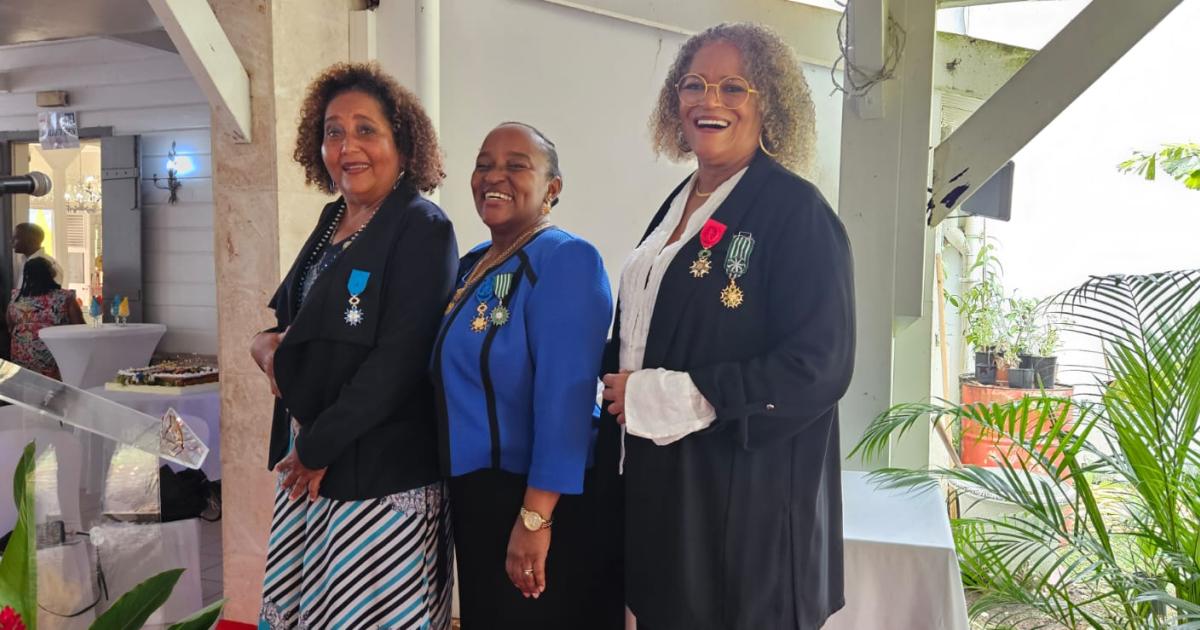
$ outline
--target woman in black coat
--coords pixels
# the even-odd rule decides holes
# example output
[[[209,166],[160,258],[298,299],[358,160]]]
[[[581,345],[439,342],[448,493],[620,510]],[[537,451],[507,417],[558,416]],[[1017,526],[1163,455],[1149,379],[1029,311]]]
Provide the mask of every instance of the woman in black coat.
[[[814,186],[785,168],[802,166],[813,144],[813,113],[807,85],[790,49],[770,30],[751,24],[722,24],[695,36],[682,47],[662,90],[653,125],[657,151],[677,159],[695,155],[699,168],[666,199],[622,273],[618,320],[606,356],[606,408],[624,428],[626,599],[642,630],[817,630],[843,603],[841,504],[837,403],[849,385],[854,351],[853,280],[849,244],[843,225]]]
[[[373,65],[338,63],[311,84],[302,111],[295,157],[305,168],[308,182],[342,197],[328,205],[271,302],[279,325],[255,337],[251,353],[269,378],[276,397],[268,465],[280,474],[268,547],[260,628],[450,628],[451,556],[447,499],[439,471],[433,388],[426,369],[441,313],[451,291],[458,256],[451,223],[437,206],[417,193],[434,189],[443,177],[434,129],[414,96]]]

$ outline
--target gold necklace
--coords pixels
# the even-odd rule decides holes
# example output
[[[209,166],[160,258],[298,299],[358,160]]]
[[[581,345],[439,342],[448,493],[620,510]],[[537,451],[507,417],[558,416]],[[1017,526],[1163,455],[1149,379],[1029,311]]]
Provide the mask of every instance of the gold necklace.
[[[494,250],[490,248],[472,270],[460,288],[456,290],[450,302],[446,307],[445,314],[449,314],[462,299],[467,291],[471,287],[484,276],[505,261],[511,254],[524,245],[540,232],[552,226],[549,222],[543,220],[536,223],[524,232],[507,248],[497,256],[492,256]]]
[[[715,190],[708,193],[704,193],[700,192],[699,188],[699,184],[698,179],[692,188],[692,192],[698,197],[705,198],[711,196]]]

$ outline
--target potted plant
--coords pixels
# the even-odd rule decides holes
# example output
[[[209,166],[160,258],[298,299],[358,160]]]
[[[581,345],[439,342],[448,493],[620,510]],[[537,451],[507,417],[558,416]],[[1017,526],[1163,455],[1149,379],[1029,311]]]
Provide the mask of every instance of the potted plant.
[[[1008,371],[1008,383],[1010,387],[1020,389],[1032,389],[1035,385],[1035,370],[1025,359],[1031,354],[1033,346],[1038,342],[1039,328],[1039,301],[1029,298],[1018,298],[1014,296],[1008,300],[1008,316],[1011,339],[1008,358],[1014,364]]]
[[[1057,358],[1055,354],[1060,344],[1059,323],[1054,317],[1043,313],[1039,319],[1037,331],[1028,353],[1020,355],[1020,367],[1033,370],[1036,386],[1044,389],[1055,388],[1057,373]]]
[[[996,384],[999,369],[1005,367],[1007,352],[1007,323],[1005,319],[1005,304],[1004,291],[999,272],[999,264],[991,254],[992,246],[988,244],[981,248],[968,273],[980,272],[982,278],[959,296],[946,292],[945,296],[948,302],[957,309],[965,324],[964,339],[975,351],[975,378],[982,384]]]
[[[975,596],[969,612],[980,628],[1057,627],[1103,630],[1150,630],[1200,627],[1200,498],[1200,449],[1200,311],[1200,270],[1145,275],[1096,277],[1054,299],[1054,309],[1064,317],[1062,329],[1099,339],[1104,359],[1095,396],[1063,397],[1045,391],[1005,402],[957,405],[942,401],[896,405],[874,419],[850,456],[879,456],[917,422],[942,422],[945,418],[970,419],[1009,439],[1024,458],[1002,458],[993,469],[972,465],[915,470],[884,469],[874,478],[891,487],[925,487],[945,480],[975,495],[997,497],[1016,510],[1006,515],[956,518],[952,522],[964,584]],[[1037,475],[1029,461],[1046,473]]]

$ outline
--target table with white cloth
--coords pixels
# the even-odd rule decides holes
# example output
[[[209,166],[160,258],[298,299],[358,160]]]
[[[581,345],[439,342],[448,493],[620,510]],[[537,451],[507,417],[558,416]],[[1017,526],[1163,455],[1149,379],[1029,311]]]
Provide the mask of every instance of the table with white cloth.
[[[944,500],[940,490],[896,490],[880,488],[862,472],[846,470],[843,474],[843,502],[845,549],[845,588],[846,606],[827,621],[824,630],[967,630],[969,625],[959,567]]]
[[[209,389],[205,391],[185,392],[177,394],[136,392],[132,391],[110,391],[101,386],[88,389],[89,392],[154,417],[160,417],[169,409],[174,409],[197,435],[209,448],[209,453],[201,468],[210,480],[221,479],[220,456],[220,391]]]
[[[58,366],[64,383],[85,389],[97,386],[113,380],[118,370],[134,367],[144,367],[148,365],[155,348],[166,331],[166,326],[161,324],[104,324],[97,328],[89,325],[71,325],[47,327],[39,330],[39,336],[53,355]]]

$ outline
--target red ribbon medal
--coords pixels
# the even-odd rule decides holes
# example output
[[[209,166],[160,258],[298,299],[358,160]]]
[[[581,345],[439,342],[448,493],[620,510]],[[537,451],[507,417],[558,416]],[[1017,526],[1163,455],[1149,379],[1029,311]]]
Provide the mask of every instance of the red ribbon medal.
[[[707,275],[711,270],[711,248],[721,241],[726,230],[726,225],[710,218],[704,225],[700,231],[699,238],[702,249],[698,254],[697,258],[690,266],[690,274],[696,278],[701,278]]]

